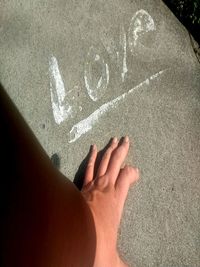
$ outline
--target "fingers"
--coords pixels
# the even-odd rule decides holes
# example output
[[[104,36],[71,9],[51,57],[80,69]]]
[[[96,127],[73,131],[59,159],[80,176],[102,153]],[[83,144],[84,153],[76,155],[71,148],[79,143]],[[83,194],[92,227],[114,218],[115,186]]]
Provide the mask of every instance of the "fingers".
[[[115,184],[115,182],[119,174],[121,167],[121,166],[125,159],[128,153],[129,147],[129,139],[127,135],[123,140],[122,144],[118,146],[118,147],[112,154],[110,158],[110,159],[106,173],[108,175],[109,179],[112,184]]]
[[[121,169],[118,177],[115,184],[115,188],[117,196],[119,200],[119,204],[121,209],[123,209],[124,203],[126,199],[130,185],[136,182],[139,178],[139,170],[136,168],[130,167],[132,166],[124,165],[126,166],[122,169]]]
[[[97,149],[96,145],[93,145],[91,148],[90,156],[87,166],[86,170],[85,177],[84,181],[83,186],[87,186],[86,185],[93,180],[94,172],[94,168],[97,155]]]
[[[118,145],[118,141],[116,137],[115,136],[112,140],[112,141],[109,147],[104,154],[101,160],[97,173],[97,177],[103,176],[106,173],[108,166],[111,156],[111,155],[113,151],[117,146]]]

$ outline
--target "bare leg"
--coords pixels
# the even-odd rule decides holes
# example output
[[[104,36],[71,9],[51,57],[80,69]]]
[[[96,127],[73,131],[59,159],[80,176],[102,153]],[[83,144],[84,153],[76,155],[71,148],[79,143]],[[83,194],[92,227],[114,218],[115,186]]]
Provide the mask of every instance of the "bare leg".
[[[124,204],[130,184],[138,179],[138,170],[127,166],[120,168],[128,152],[130,142],[124,142],[119,145],[117,140],[114,140],[102,158],[96,175],[94,177],[94,166],[98,149],[94,146],[89,160],[82,191],[78,191],[74,184],[55,169],[44,151],[1,86],[0,88],[0,133],[1,155],[1,184],[0,189],[1,203],[1,251],[0,264],[4,267],[18,266],[57,267],[71,266],[78,267],[95,267],[126,266],[119,257],[116,247],[117,237],[117,231],[119,226]]]
[[[0,146],[1,150],[0,157],[1,170],[0,179],[0,237],[1,246],[0,265],[3,267],[22,267],[26,266],[33,267],[55,267],[72,266],[77,267],[82,266],[86,267],[93,266],[96,248],[96,236],[93,217],[90,210],[80,192],[73,183],[54,168],[50,160],[25,122],[22,117],[0,85]]]

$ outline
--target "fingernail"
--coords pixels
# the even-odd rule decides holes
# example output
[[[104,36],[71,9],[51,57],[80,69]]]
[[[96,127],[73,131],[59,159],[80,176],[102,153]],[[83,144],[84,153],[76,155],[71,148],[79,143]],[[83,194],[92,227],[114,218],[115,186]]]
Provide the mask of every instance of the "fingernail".
[[[90,152],[94,151],[93,150],[93,145],[91,145],[90,148]]]
[[[112,143],[117,143],[117,137],[114,137],[112,141],[114,142]]]
[[[95,144],[94,144],[90,146],[90,150],[91,152],[95,150],[96,146]]]
[[[124,142],[128,143],[129,141],[129,137],[127,136],[124,137]]]
[[[96,144],[93,144],[93,151],[97,149],[97,148]]]
[[[139,173],[139,169],[137,168],[135,169],[137,173]]]

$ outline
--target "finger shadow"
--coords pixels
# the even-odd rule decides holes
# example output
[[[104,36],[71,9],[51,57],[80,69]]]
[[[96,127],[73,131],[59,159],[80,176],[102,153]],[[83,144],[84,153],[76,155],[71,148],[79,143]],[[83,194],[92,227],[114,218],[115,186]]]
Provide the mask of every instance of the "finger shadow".
[[[77,187],[80,191],[82,189],[85,175],[87,166],[90,156],[91,151],[90,150],[79,166],[74,178],[73,182]],[[94,178],[95,178],[101,161],[103,156],[105,152],[108,148],[110,145],[112,141],[112,137],[107,144],[106,143],[105,147],[98,152],[97,157],[95,164],[94,171]],[[123,138],[121,138],[119,142],[119,146],[121,143]]]
[[[79,190],[81,190],[83,186],[84,178],[86,170],[87,164],[88,163],[91,151],[91,148],[90,150],[79,166],[74,178],[73,182]]]

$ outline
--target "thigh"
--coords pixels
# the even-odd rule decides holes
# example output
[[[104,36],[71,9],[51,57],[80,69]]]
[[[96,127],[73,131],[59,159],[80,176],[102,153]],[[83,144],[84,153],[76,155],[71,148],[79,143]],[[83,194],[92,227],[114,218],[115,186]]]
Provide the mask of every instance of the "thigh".
[[[10,99],[0,85],[0,140],[1,154],[0,159],[1,163],[0,190],[1,226],[1,266],[57,266],[75,266],[88,267],[93,265],[95,254],[96,237],[93,219],[90,211],[79,191],[72,182],[65,177],[57,170],[53,166],[47,155],[30,129]]]

